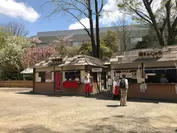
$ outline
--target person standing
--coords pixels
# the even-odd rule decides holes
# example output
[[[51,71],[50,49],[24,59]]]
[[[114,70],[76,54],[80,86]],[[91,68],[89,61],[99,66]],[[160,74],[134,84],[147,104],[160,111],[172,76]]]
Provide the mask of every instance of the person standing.
[[[92,77],[88,78],[90,79],[90,83],[89,94],[90,96],[90,93],[93,93],[93,81]]]
[[[113,87],[113,100],[114,100],[118,97],[119,93],[119,82],[117,77],[114,78]]]
[[[110,96],[112,97],[113,86],[113,82],[110,76],[108,76],[108,89],[110,92]]]
[[[90,96],[90,80],[88,76],[85,76],[84,84],[85,84],[84,88],[85,96],[88,97]]]
[[[165,74],[162,74],[161,76],[160,83],[169,83],[168,79],[166,78]]]
[[[128,84],[128,80],[126,79],[126,75],[122,75],[122,79],[121,79],[119,87],[120,87],[121,92],[120,105],[121,106],[126,106],[127,100]]]

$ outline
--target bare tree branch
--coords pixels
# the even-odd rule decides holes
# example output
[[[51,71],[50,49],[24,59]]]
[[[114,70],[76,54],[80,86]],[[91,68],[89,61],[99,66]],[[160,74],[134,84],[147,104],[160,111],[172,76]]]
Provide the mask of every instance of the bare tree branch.
[[[89,31],[85,25],[80,21],[78,17],[77,17],[71,12],[63,8],[61,8],[72,16],[83,26],[85,31],[87,32],[90,37],[91,37],[91,35]]]
[[[4,31],[16,36],[26,36],[28,34],[28,30],[26,30],[25,26],[22,24],[17,23],[13,22],[10,22],[10,23],[2,25],[1,27],[5,30]]]

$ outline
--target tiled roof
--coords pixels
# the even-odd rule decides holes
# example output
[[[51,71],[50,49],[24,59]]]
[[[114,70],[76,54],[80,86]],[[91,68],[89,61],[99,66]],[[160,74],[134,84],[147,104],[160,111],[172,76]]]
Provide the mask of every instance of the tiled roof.
[[[83,55],[77,55],[73,57],[67,57],[63,58],[63,62],[60,64],[56,64],[56,66],[60,67],[63,66],[69,66],[86,65],[95,66],[104,67],[104,63],[100,60],[97,58],[91,56]],[[40,62],[36,64],[35,64],[34,68],[49,67],[54,65],[52,62],[52,59],[59,58],[61,57],[52,57],[50,58],[49,58],[46,60]]]
[[[117,64],[124,63],[131,63],[139,61],[143,62],[144,61],[168,61],[177,60],[177,45],[173,45],[175,46],[171,46],[160,48],[154,48],[142,49],[129,51],[125,52],[121,52],[116,55],[116,56],[111,58],[110,61],[112,63],[119,63]],[[139,57],[139,52],[151,51],[155,51],[153,50],[161,50],[163,53],[162,57],[156,58],[143,58]]]

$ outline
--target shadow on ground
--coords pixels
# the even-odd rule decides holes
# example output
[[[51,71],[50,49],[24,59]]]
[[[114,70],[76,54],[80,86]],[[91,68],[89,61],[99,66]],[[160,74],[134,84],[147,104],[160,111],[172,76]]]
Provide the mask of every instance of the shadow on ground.
[[[78,97],[84,97],[83,95],[69,94],[54,93],[48,94],[50,93],[33,93],[32,91],[20,92],[22,91],[17,91],[16,94],[20,94],[33,95],[42,95],[50,97],[73,97],[71,96]],[[159,104],[160,102],[167,103],[177,103],[177,101],[168,101],[164,100],[148,99],[136,99],[128,98],[128,101],[135,102],[151,103]],[[100,92],[102,93],[92,95],[89,97],[85,97],[88,98],[93,98],[99,100],[108,100],[113,101],[112,97],[110,95],[109,97],[109,92]],[[120,98],[115,99],[118,100],[120,100]]]
[[[14,130],[7,132],[10,133],[61,133],[63,132],[59,132],[51,131],[50,129],[43,127],[45,126],[39,125],[29,125],[25,127],[24,127],[21,129]]]
[[[111,108],[120,107],[120,105],[119,105],[105,105],[108,107],[113,107]]]
[[[81,129],[73,130],[74,132],[81,133],[172,133],[176,130],[169,127],[167,126],[162,128],[158,128],[152,127],[150,120],[152,118],[143,117],[139,118],[131,116],[121,115],[115,115],[111,117],[107,117],[96,120],[93,122],[94,121],[87,122],[91,124],[89,125],[84,125],[89,129],[85,130]],[[85,123],[80,123],[83,124]]]
[[[92,121],[86,122],[90,124],[83,123],[77,123],[78,126],[72,126],[65,131],[53,131],[41,125],[29,125],[24,127],[20,129],[14,130],[9,131],[8,133],[69,133],[67,132],[72,133],[172,133],[176,130],[168,127],[164,127],[163,129],[159,129],[155,128],[150,125],[150,119],[148,118],[136,118],[132,116],[130,117],[122,115],[115,115],[111,117],[106,117]],[[81,125],[81,126],[79,129],[78,127]]]

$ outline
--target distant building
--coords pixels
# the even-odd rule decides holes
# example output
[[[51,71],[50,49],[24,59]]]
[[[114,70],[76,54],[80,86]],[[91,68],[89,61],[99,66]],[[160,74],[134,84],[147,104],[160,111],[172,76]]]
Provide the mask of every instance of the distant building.
[[[122,26],[107,27],[101,28],[100,29],[100,36],[103,37],[107,32],[109,30],[117,32],[119,40],[120,40],[121,48],[123,48],[124,44],[125,41],[122,40],[126,40],[127,51],[128,50],[132,49],[136,45],[138,41],[141,41],[143,36],[148,35],[149,31],[149,27],[144,25],[131,25],[125,26],[124,31]],[[81,46],[83,42],[88,41],[90,41],[90,39],[86,31],[82,29],[77,29],[79,30],[71,30],[55,31],[39,32],[37,33],[37,37],[43,42],[39,44],[41,45],[39,46],[43,46],[47,45],[54,40],[58,39],[57,38],[57,36],[64,36],[73,35],[71,38],[71,45],[74,46]],[[124,35],[125,37],[122,36]]]

